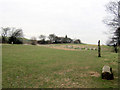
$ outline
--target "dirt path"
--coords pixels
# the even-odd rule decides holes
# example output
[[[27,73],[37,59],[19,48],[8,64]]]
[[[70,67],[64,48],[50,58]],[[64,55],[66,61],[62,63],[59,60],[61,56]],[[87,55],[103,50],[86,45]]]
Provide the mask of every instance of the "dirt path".
[[[90,48],[90,50],[95,48],[97,51],[96,47],[91,46],[93,47],[88,46],[90,47],[82,45],[38,45],[36,46],[41,46],[49,48],[59,49],[66,50],[76,51],[80,51],[83,50],[81,51],[85,50],[89,50]]]

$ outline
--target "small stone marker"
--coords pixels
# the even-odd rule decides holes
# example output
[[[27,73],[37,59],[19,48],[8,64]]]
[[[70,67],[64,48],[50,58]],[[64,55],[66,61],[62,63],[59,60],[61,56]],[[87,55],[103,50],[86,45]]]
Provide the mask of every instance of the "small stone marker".
[[[92,49],[95,50],[95,48]]]
[[[85,48],[85,50],[88,50],[88,48]]]
[[[72,46],[67,46],[67,48],[72,48]]]
[[[105,65],[104,67],[103,65],[102,72],[101,76],[102,74],[102,79],[113,80],[114,79],[112,71],[112,67],[111,69],[110,67]]]
[[[94,50],[97,50],[95,47]]]

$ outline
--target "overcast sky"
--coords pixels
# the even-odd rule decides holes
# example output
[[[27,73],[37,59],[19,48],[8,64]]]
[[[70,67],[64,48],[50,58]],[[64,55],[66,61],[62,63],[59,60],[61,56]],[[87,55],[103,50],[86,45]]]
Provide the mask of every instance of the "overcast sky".
[[[42,34],[48,36],[48,35],[53,33],[59,36],[63,36],[67,35],[69,37],[73,39],[78,38],[84,43],[93,44],[97,44],[97,40],[101,40],[101,44],[105,44],[107,39],[108,39],[108,35],[107,35],[103,33],[108,31],[108,29],[104,24],[102,21],[107,15],[106,11],[105,10],[105,4],[106,4],[111,0],[0,0],[0,23],[1,27],[11,27],[22,28],[24,33],[24,36],[28,38],[32,38],[30,37],[35,36],[37,37]]]

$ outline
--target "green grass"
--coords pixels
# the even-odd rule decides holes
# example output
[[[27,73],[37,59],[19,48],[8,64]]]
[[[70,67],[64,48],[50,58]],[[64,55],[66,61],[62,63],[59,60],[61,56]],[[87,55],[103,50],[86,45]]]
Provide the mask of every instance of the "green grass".
[[[79,51],[74,51],[60,50],[49,48],[37,46],[27,45],[3,45],[2,48],[3,57],[2,58],[2,66],[3,64],[2,71],[3,69],[2,76],[2,82],[3,88],[64,88],[113,88],[117,88],[118,82],[117,84],[118,75],[117,77],[118,71],[117,65],[118,61],[117,61],[118,56],[117,54],[109,51],[109,47],[103,46],[102,53],[102,57],[100,58],[97,57],[97,51],[91,50],[83,51],[85,50]],[[102,80],[101,77],[101,70],[104,65],[108,65],[112,67],[115,79],[113,80]],[[92,77],[91,73],[96,75]]]

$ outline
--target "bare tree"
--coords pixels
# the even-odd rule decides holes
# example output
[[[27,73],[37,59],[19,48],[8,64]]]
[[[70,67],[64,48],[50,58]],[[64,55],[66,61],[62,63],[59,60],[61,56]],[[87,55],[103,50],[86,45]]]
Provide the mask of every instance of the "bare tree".
[[[56,35],[54,34],[50,34],[48,37],[51,43],[55,42],[56,38]]]
[[[31,39],[31,43],[32,45],[36,45],[37,43],[36,37],[32,37]]]
[[[119,36],[120,38],[119,34],[120,36],[120,31],[119,26],[120,28],[118,18],[118,8],[119,4],[117,0],[114,1],[110,1],[106,6],[106,11],[107,11],[109,16],[108,16],[102,21],[108,26],[109,26],[112,31],[113,36],[110,41],[109,43],[116,44],[116,42],[119,46],[120,44]]]
[[[108,16],[102,21],[113,30],[115,30],[119,27],[118,16],[118,1],[111,1],[105,6],[106,8],[107,13],[108,11]]]
[[[10,28],[12,29],[10,33],[9,42],[9,43],[18,44],[22,44],[23,43],[22,39],[23,37],[23,33],[22,29]]]
[[[8,31],[10,31],[10,28],[9,27],[3,28],[5,27],[1,27],[2,33],[1,32],[2,39],[2,43],[7,43],[8,42],[7,38],[8,40]]]
[[[10,36],[17,37],[23,37],[23,34],[22,29],[19,29],[13,28],[10,34]]]
[[[44,41],[45,41],[46,37],[45,35],[40,35],[39,38]]]

